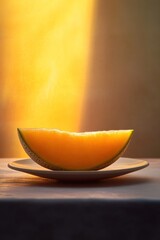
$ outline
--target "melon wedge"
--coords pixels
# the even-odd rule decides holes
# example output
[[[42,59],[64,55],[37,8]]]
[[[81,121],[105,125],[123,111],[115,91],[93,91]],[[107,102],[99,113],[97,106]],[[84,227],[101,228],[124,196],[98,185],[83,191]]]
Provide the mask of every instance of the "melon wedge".
[[[133,130],[117,130],[105,131],[85,132],[81,133],[62,131],[57,129],[33,128],[18,128],[18,133],[20,141],[23,147],[26,152],[31,158],[33,160],[42,166],[49,169],[56,170],[68,170],[72,171],[85,170],[97,170],[108,166],[117,160],[122,154],[125,150],[132,136]]]

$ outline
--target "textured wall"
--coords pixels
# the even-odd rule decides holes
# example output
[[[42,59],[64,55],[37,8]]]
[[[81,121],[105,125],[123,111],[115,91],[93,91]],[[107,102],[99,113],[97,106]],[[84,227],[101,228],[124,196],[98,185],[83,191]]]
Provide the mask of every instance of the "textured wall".
[[[160,1],[156,0],[105,0],[97,1],[95,16],[95,21],[93,33],[92,52],[90,58],[89,81],[84,107],[84,116],[81,128],[83,130],[112,129],[122,129],[133,128],[135,131],[133,139],[126,153],[127,156],[140,157],[160,157],[160,144],[159,140],[160,134],[160,43]]]
[[[159,141],[160,131],[160,26],[160,0],[108,0],[58,1],[26,1],[10,0],[1,2],[0,7],[1,8],[0,27],[1,32],[0,39],[0,134],[0,157],[22,157],[24,153],[19,143],[16,131],[16,127],[66,127],[70,124],[70,129],[75,129],[76,122],[81,121],[80,130],[127,129],[133,128],[135,132],[131,143],[125,156],[140,157],[160,157],[160,145]],[[86,89],[82,89],[82,81],[86,87],[84,79],[88,80]],[[92,36],[90,39],[90,25],[92,25]],[[84,73],[87,67],[88,73],[83,78]],[[88,56],[90,52],[89,62],[87,63]],[[94,16],[91,14],[94,8]],[[81,105],[83,109],[81,117]],[[81,102],[77,104],[77,99]]]
[[[90,41],[91,28],[93,16],[94,1],[90,0],[83,0],[79,1],[71,0],[43,0],[39,1],[27,0],[10,0],[6,1],[0,1],[0,102],[0,157],[23,157],[24,153],[17,136],[17,127],[37,127],[58,128],[78,132],[81,118],[82,100],[84,95],[86,83],[86,73],[88,65],[88,60]]]

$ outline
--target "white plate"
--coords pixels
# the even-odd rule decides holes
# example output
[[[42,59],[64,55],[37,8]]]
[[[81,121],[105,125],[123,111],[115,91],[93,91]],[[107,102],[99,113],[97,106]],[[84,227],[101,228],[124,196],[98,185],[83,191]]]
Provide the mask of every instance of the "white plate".
[[[23,172],[37,176],[45,178],[54,179],[64,181],[86,181],[101,180],[103,179],[116,177],[136,171],[144,168],[148,166],[149,164],[147,161],[143,160],[128,158],[119,158],[117,161],[108,167],[104,168],[100,170],[82,171],[69,171],[49,170],[40,166],[40,165],[36,164],[33,160],[29,159],[16,160],[8,164],[9,168]]]

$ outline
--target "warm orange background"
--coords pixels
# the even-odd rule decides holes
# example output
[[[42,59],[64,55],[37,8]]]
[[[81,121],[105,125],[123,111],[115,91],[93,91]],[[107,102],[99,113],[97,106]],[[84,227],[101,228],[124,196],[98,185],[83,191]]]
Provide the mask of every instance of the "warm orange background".
[[[0,43],[0,73],[1,77],[0,82],[0,157],[21,157],[26,156],[18,141],[16,127],[51,127],[74,131],[120,129],[126,129],[131,128],[135,129],[134,137],[125,155],[136,157],[160,157],[160,146],[159,142],[160,130],[159,126],[160,118],[160,70],[159,66],[160,62],[160,5],[158,1],[133,0],[129,1],[91,0],[74,1],[56,0],[52,1],[48,0],[37,1],[25,0],[10,0],[1,2]]]
[[[35,1],[29,0],[10,0],[3,3],[3,7],[2,24],[1,29],[3,33],[1,39],[1,45],[3,53],[1,57],[3,64],[2,68],[1,93],[1,104],[0,108],[1,112],[1,121],[0,132],[1,136],[0,145],[0,156],[23,156],[24,152],[21,147],[18,140],[16,131],[17,127],[50,127],[73,131],[78,131],[80,128],[80,124],[82,113],[82,107],[86,86],[86,79],[88,59],[90,47],[92,23],[94,8],[94,1],[88,0],[74,1],[56,0],[52,1],[48,0]]]

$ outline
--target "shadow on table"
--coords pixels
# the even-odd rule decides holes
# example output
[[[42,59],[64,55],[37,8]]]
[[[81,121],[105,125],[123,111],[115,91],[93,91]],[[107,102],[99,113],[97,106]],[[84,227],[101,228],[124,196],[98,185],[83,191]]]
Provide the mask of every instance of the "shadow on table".
[[[132,176],[120,176],[122,177],[118,177],[110,179],[94,181],[84,181],[80,182],[68,181],[66,182],[62,181],[52,180],[40,178],[34,178],[32,181],[26,182],[26,185],[40,187],[56,188],[67,187],[87,188],[90,187],[90,188],[95,187],[119,187],[133,185],[137,185],[147,183],[152,181],[152,179],[148,177]]]

